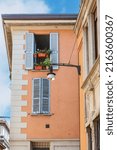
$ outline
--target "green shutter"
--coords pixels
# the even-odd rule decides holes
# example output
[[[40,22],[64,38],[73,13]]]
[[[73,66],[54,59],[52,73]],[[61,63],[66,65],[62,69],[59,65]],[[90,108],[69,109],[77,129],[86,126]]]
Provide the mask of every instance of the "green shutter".
[[[50,50],[52,50],[52,54],[51,52],[50,57],[52,63],[58,63],[58,33],[50,33]],[[53,69],[58,69],[58,66],[53,66]]]
[[[32,109],[33,113],[40,113],[40,106],[41,92],[41,79],[33,79],[33,86],[32,84],[33,88],[33,100],[32,104],[33,108],[32,106],[33,111]]]
[[[32,33],[26,33],[26,45],[25,58],[25,65],[26,69],[33,69],[33,59],[34,45],[34,34]]]
[[[50,81],[47,79],[42,79],[42,94],[41,105],[41,109],[42,113],[49,113],[50,109],[49,111],[50,105]]]

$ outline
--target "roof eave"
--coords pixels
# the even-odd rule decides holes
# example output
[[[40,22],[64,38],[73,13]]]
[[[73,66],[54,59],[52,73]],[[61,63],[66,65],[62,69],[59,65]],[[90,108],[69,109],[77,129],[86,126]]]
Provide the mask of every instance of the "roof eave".
[[[71,20],[75,19],[76,20],[77,18],[77,14],[2,14],[2,19],[5,20]]]

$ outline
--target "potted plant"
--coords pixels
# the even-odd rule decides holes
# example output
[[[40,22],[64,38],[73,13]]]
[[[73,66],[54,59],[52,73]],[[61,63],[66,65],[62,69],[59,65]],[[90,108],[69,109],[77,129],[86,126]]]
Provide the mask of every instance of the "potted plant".
[[[38,57],[41,58],[39,57],[43,58],[48,57],[50,55],[51,51],[49,48],[48,50],[46,49],[37,51],[38,53]]]
[[[38,57],[41,58],[39,57],[44,58],[46,57],[46,55],[45,50],[40,50],[38,53]]]
[[[42,64],[35,63],[34,65],[34,69],[37,70],[42,70]]]
[[[45,66],[49,67],[51,64],[51,62],[49,58],[46,58],[43,63],[43,66]]]

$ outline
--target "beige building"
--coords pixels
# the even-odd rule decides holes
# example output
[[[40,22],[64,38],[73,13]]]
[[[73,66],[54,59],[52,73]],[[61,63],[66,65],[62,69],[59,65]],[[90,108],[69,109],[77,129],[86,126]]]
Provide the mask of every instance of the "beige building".
[[[100,42],[100,30],[99,26],[100,22],[100,1],[98,0],[82,0],[81,2],[81,6],[79,14],[77,20],[75,28],[76,33],[77,37],[78,47],[78,55],[79,63],[81,66],[82,72],[82,76],[80,76],[80,126],[80,144],[81,150],[99,150],[100,148]]]

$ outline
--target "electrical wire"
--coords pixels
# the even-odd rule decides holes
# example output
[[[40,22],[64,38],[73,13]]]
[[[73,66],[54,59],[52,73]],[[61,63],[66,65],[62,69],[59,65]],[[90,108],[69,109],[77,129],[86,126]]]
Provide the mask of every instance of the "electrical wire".
[[[71,53],[70,58],[68,62],[69,65],[74,51],[75,49],[77,38],[77,36],[76,36],[73,47]]]

